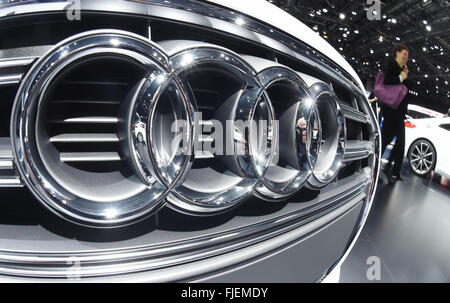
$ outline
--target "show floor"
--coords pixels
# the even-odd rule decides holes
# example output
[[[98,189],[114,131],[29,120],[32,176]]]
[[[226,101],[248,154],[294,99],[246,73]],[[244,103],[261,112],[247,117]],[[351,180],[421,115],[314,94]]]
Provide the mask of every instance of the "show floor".
[[[389,185],[385,174],[381,173],[376,196],[369,216],[361,234],[355,245],[340,269],[340,282],[450,282],[450,190],[446,184],[442,185],[440,176],[428,179],[418,177],[410,172],[407,167],[403,169],[404,181],[397,181],[395,185]]]

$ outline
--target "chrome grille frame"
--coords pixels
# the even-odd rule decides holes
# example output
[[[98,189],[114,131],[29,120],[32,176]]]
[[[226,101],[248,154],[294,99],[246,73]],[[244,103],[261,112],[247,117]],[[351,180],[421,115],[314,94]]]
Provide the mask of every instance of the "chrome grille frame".
[[[368,145],[351,145],[344,157],[344,161],[351,161],[363,158],[369,153],[370,170],[365,170],[359,174],[358,185],[353,188],[359,189],[351,192],[356,194],[348,199],[343,198],[342,206],[346,205],[346,209],[341,214],[354,206],[349,201],[364,201],[363,208],[347,247],[345,254],[349,252],[361,230],[371,206],[379,174],[380,148],[380,132],[374,115],[361,90],[357,85],[358,81],[324,55],[284,33],[252,18],[244,16],[246,27],[235,26],[230,10],[212,5],[189,0],[185,1],[173,1],[169,4],[162,1],[141,1],[133,0],[121,7],[121,12],[153,18],[191,24],[212,30],[238,36],[285,55],[313,67],[331,79],[338,82],[355,96],[362,109],[358,110],[341,104],[345,119],[367,124],[371,131]],[[70,256],[62,254],[49,254],[43,253],[38,256],[17,252],[0,252],[0,274],[16,276],[63,278],[67,276],[67,260]],[[135,267],[122,258],[108,258],[115,252],[111,251],[101,255],[79,252],[81,258],[86,266],[86,277],[97,277],[136,272],[155,268],[144,262]],[[18,15],[40,11],[49,12],[59,12],[63,11],[64,6],[60,4],[42,6],[25,4],[7,18],[12,18]],[[82,10],[88,12],[103,12],[116,13],[116,7],[104,5],[105,1],[82,1]],[[89,263],[93,264],[102,259],[107,262],[118,262],[122,264],[120,269],[111,271],[106,269],[100,272],[90,271]],[[173,275],[156,275],[150,280],[159,281],[173,281]],[[199,278],[208,271],[204,269],[203,273],[196,272],[179,279],[180,281],[191,280],[195,277]],[[171,257],[166,265],[184,264],[187,259],[181,254],[178,262]],[[142,247],[137,249],[149,255],[156,251],[154,247]],[[324,207],[316,219],[323,217],[326,213],[331,214],[333,209]],[[219,234],[212,238],[222,244],[221,239],[227,238],[226,234]],[[4,10],[0,7],[0,18],[15,8],[8,8]],[[206,256],[200,254],[192,257],[191,261],[200,260]],[[328,271],[329,272],[343,260],[342,255]],[[282,222],[292,217],[287,215],[275,221]],[[262,226],[269,222],[253,226],[262,232]],[[57,269],[52,273],[46,269],[51,265]],[[252,244],[248,242],[242,242],[241,249]],[[37,260],[41,261],[34,266],[26,267]],[[5,80],[1,85],[10,85],[9,80]],[[303,221],[298,221],[299,226],[307,223]],[[334,202],[341,198],[331,197]],[[216,254],[223,253],[230,250],[226,249]],[[166,246],[161,246],[157,249],[166,249]],[[0,186],[4,183],[0,177]],[[133,256],[129,260],[137,261]],[[7,156],[8,162],[13,157]],[[229,246],[229,248],[237,249],[238,247]],[[16,85],[22,76],[18,80],[16,75]],[[0,173],[4,170],[0,166]],[[258,237],[259,242],[264,240]],[[190,9],[188,14],[185,9]],[[137,252],[133,251],[130,256]],[[8,186],[6,181],[4,185]]]

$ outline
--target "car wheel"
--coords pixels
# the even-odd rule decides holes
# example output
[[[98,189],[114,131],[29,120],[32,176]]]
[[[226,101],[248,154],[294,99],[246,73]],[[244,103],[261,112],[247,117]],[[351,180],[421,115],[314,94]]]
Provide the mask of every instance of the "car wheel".
[[[138,133],[138,136],[137,136],[139,143],[142,143],[144,141],[143,136],[141,133]]]
[[[410,166],[414,173],[420,176],[425,176],[429,174],[435,167],[436,161],[436,151],[434,147],[429,140],[421,139],[414,142],[410,147],[408,155],[408,159]]]

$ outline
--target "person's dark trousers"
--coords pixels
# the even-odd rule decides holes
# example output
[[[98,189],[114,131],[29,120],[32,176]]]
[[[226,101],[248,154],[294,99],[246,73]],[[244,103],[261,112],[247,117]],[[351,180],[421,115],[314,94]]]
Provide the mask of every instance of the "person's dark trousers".
[[[381,105],[384,117],[384,120],[382,130],[382,152],[384,152],[388,144],[391,142],[394,137],[397,137],[395,145],[391,155],[390,160],[394,160],[394,165],[392,168],[392,175],[400,176],[401,169],[404,155],[405,143],[405,136],[404,121],[405,115],[403,107],[401,106],[397,109],[393,109],[387,106]]]

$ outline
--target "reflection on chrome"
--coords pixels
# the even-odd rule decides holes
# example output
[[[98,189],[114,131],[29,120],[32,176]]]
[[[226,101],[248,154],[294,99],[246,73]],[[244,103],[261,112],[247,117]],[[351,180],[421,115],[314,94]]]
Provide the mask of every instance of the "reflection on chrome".
[[[315,101],[319,118],[320,124],[318,133],[321,134],[317,137],[320,143],[315,144],[319,151],[316,160],[316,165],[313,170],[312,178],[308,179],[308,184],[313,188],[320,188],[325,186],[335,179],[341,167],[344,156],[346,137],[346,131],[344,119],[337,97],[330,86],[321,82],[313,85],[310,90]]]
[[[274,118],[273,108],[269,99],[259,82],[255,72],[240,56],[226,49],[211,45],[199,45],[194,42],[184,42],[186,46],[171,56],[170,60],[173,77],[181,82],[188,90],[188,94],[193,97],[194,108],[213,108],[202,113],[201,122],[193,124],[214,126],[220,122],[222,130],[226,129],[224,136],[219,135],[216,128],[213,135],[196,132],[196,143],[195,155],[204,155],[204,157],[193,157],[190,170],[184,182],[178,187],[173,189],[169,198],[172,206],[181,211],[197,214],[216,213],[233,207],[250,196],[259,182],[259,178],[265,173],[272,159],[274,145],[272,141]],[[205,83],[223,93],[218,99],[204,98],[199,92],[207,91]],[[160,44],[169,49],[174,46],[171,41]],[[211,142],[215,142],[214,149],[220,152],[211,152]],[[223,143],[213,141],[218,137],[224,138]]]
[[[253,194],[270,201],[279,201],[295,194],[304,186],[320,188],[331,182],[336,176],[342,163],[346,137],[344,121],[337,98],[330,86],[319,82],[309,88],[298,73],[286,67],[267,60],[254,60],[248,56],[241,56],[227,49],[213,45],[189,41],[168,41],[157,44],[130,33],[110,30],[86,32],[63,41],[37,63],[27,76],[19,94],[22,106],[15,107],[17,137],[13,138],[19,149],[16,153],[24,153],[24,159],[19,168],[26,182],[50,209],[68,219],[82,224],[108,227],[127,224],[157,211],[168,198],[168,205],[178,211],[197,215],[218,213],[233,208]],[[46,164],[49,160],[40,150],[39,139],[21,135],[36,132],[32,113],[38,101],[45,95],[45,83],[54,81],[69,64],[81,64],[85,57],[100,59],[107,55],[126,59],[136,65],[142,73],[122,103],[118,135],[121,148],[120,156],[130,168],[133,176],[128,176],[128,185],[111,182],[103,187],[107,190],[122,190],[122,197],[106,203],[94,195],[81,194],[83,188],[75,188],[68,180],[73,172],[60,161],[54,161],[56,167],[40,165],[39,156]],[[38,120],[42,120],[42,114],[38,113]],[[210,96],[210,91],[219,92]]]
[[[294,194],[301,189],[308,179],[314,166],[317,150],[310,147],[314,145],[314,138],[308,140],[309,134],[309,130],[316,120],[314,114],[314,104],[311,99],[308,87],[300,77],[293,71],[285,67],[275,66],[270,66],[262,70],[258,75],[274,107],[276,117],[279,121],[279,132],[280,136],[274,142],[277,146],[276,150],[280,152],[273,160],[264,177],[260,178],[262,182],[259,186],[257,191],[262,198],[270,200],[280,200]]]
[[[147,69],[163,73],[167,71],[166,57],[159,47],[140,36],[128,32],[105,30],[98,30],[75,35],[61,42],[35,63],[25,78],[18,92],[13,113],[14,129],[12,138],[19,171],[24,181],[47,208],[64,218],[83,225],[106,227],[113,227],[131,223],[143,218],[159,208],[165,201],[168,189],[155,175],[151,176],[154,181],[147,186],[139,180],[138,176],[129,174],[125,168],[133,162],[126,155],[131,153],[123,149],[121,153],[74,153],[67,157],[62,156],[53,144],[49,144],[49,135],[44,127],[48,122],[48,104],[52,85],[56,85],[67,70],[108,58],[114,58],[115,62],[126,62],[133,71],[145,74]],[[97,161],[117,161],[125,163],[117,165],[118,169],[104,175],[104,178],[98,178],[95,173],[77,167],[65,162],[65,159],[93,163]],[[144,145],[148,137],[143,130],[145,122],[139,120],[147,115],[138,116],[129,114],[128,119],[125,113],[122,118],[130,120],[127,129],[111,135],[120,138],[120,146],[127,145],[124,133],[132,137],[141,133]],[[116,123],[120,120],[106,117],[93,117],[89,119],[78,119],[82,121],[98,121],[102,123]],[[133,98],[131,93],[122,103],[123,107],[132,108],[129,104]],[[39,111],[35,109],[40,101]],[[141,85],[146,82],[139,82],[136,86]],[[68,119],[65,123],[71,123]]]

